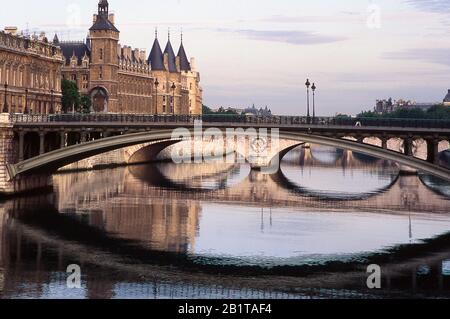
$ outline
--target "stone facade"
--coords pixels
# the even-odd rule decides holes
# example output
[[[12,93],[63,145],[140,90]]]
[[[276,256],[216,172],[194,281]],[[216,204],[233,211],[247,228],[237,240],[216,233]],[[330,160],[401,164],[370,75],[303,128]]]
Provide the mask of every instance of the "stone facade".
[[[195,60],[188,61],[182,42],[179,52],[176,57],[169,38],[166,48],[163,54],[156,36],[151,54],[148,58],[145,50],[133,49],[129,46],[119,44],[120,33],[115,24],[114,14],[110,14],[108,1],[100,0],[98,7],[98,13],[93,16],[93,25],[90,29],[88,39],[84,42],[60,42],[56,35],[54,39],[54,44],[60,46],[65,58],[62,74],[64,79],[75,81],[81,93],[90,96],[92,100],[92,112],[103,113],[162,114],[191,114],[198,115],[202,113],[202,90],[200,86],[200,75],[195,69]]]
[[[61,108],[61,67],[63,63],[63,59],[61,49],[48,42],[47,38],[43,34],[39,37],[35,36],[30,37],[17,34],[16,28],[10,28],[0,33],[0,110],[4,113],[34,113],[45,114],[58,112]]]

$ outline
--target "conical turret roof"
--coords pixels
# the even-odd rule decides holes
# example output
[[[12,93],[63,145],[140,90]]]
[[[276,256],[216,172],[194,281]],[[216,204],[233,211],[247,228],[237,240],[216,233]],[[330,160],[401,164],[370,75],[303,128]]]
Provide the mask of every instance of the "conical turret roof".
[[[191,66],[188,59],[184,48],[183,41],[182,41],[177,55],[180,59],[180,69],[183,71],[189,71],[191,70]]]
[[[163,71],[165,70],[164,63],[164,59],[162,51],[159,43],[158,38],[155,38],[148,60],[150,61],[148,61],[151,66],[152,70],[159,71]]]
[[[175,62],[176,57],[172,46],[169,38],[165,49],[164,54],[168,54],[168,58],[169,72],[174,73],[178,72],[177,71],[176,64],[176,60]]]

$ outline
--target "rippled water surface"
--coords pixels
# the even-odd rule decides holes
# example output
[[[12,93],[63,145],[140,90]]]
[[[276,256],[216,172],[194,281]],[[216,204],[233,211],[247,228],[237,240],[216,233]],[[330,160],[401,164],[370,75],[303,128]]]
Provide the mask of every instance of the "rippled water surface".
[[[271,298],[448,296],[450,288],[450,184],[429,176],[402,174],[396,164],[349,152],[327,148],[314,147],[310,149],[297,148],[286,156],[278,173],[269,175],[250,170],[249,166],[218,163],[177,165],[165,163],[54,175],[54,193],[32,195],[3,202],[0,214],[0,296],[6,298]],[[386,288],[376,293],[365,288],[366,266],[372,263],[382,264],[386,272]],[[66,267],[71,264],[80,265],[82,272],[82,289],[68,289]]]

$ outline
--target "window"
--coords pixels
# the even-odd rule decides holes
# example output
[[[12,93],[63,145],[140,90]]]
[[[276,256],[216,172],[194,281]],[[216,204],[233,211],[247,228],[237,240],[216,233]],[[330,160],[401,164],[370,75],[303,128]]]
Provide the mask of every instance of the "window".
[[[100,60],[103,60],[103,49],[100,49],[99,52],[99,56]]]
[[[190,90],[192,90],[192,83],[190,83]]]
[[[71,80],[75,82],[77,81],[77,77],[76,74],[72,74],[71,76]]]
[[[100,67],[99,74],[99,79],[103,79],[103,69],[104,68]]]

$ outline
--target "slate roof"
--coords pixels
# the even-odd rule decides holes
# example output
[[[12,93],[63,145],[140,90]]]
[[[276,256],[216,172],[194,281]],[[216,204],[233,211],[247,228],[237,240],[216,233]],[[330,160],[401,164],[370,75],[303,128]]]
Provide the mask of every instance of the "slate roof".
[[[109,30],[117,32],[121,32],[108,20],[108,18],[102,15],[98,15],[96,20],[94,24],[89,30],[94,31],[105,30]]]
[[[66,61],[66,65],[70,65],[70,61],[74,53],[78,60],[78,65],[82,65],[82,60],[85,55],[86,54],[89,58],[90,56],[90,51],[88,47],[85,43],[79,42],[62,42],[58,45],[62,48],[61,49]]]
[[[60,43],[59,39],[57,35],[58,34],[55,34],[53,40],[53,44],[55,45],[59,45]]]
[[[161,71],[165,71],[164,63],[164,59],[163,55],[159,42],[157,38],[156,37],[148,59],[149,63],[151,66],[152,70]]]
[[[173,48],[169,39],[166,46],[164,53],[164,54],[168,54],[168,60],[169,72],[174,73],[178,72],[177,71],[176,64],[176,57]]]
[[[182,41],[177,55],[180,59],[180,69],[183,71],[189,71],[191,70],[191,66],[187,57],[184,47],[183,43]]]

